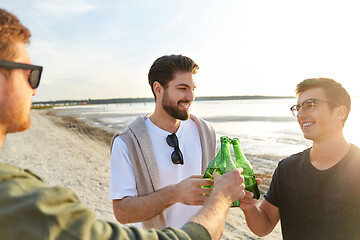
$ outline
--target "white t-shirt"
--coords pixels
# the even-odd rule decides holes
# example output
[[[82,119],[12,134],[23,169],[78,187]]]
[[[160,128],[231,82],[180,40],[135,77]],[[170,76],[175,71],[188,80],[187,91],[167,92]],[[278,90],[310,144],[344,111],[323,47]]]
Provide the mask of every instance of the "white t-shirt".
[[[152,144],[154,152],[159,169],[161,188],[171,184],[175,184],[193,175],[200,175],[202,166],[202,151],[199,133],[196,125],[194,121],[190,119],[185,121],[181,121],[180,126],[176,134],[179,141],[179,147],[183,155],[184,165],[178,164],[174,164],[171,159],[171,155],[175,148],[169,146],[166,141],[166,137],[171,134],[153,124],[148,117],[145,122]],[[120,137],[116,137],[113,144],[111,156],[111,173],[109,191],[109,199],[121,199],[127,196],[137,196],[136,185],[135,179],[126,145]],[[182,227],[202,206],[190,206],[179,203],[176,203],[165,210],[165,215],[169,226],[176,227]]]

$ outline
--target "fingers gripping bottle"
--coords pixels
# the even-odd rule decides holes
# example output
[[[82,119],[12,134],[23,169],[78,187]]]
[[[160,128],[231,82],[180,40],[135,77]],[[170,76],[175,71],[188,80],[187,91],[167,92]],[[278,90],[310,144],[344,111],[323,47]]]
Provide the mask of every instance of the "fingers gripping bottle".
[[[243,170],[242,174],[244,178],[245,191],[246,190],[251,192],[254,194],[253,198],[258,199],[259,199],[260,195],[255,176],[253,169],[250,162],[246,159],[242,150],[239,139],[235,137],[232,141],[236,162],[235,164],[237,168],[242,166]]]
[[[221,175],[222,175],[236,168],[234,163],[231,157],[230,147],[231,141],[228,137],[224,136],[222,137],[221,138],[221,148],[219,152],[216,156],[209,164],[203,177],[204,178],[206,178],[213,179],[212,173],[216,172]],[[231,204],[231,207],[236,207],[240,206],[240,201],[238,200]]]

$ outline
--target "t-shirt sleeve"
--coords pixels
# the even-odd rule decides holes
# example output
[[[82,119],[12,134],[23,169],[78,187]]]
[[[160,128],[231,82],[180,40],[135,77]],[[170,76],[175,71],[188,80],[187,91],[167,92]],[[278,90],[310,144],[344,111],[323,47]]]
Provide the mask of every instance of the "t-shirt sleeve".
[[[272,180],[269,188],[267,192],[264,196],[264,197],[268,202],[277,207],[279,207],[278,196],[278,168],[276,168],[272,177]]]
[[[128,150],[124,141],[119,136],[114,139],[111,155],[111,170],[109,188],[109,199],[121,199],[128,196],[132,197],[137,195],[136,187],[136,183],[135,179],[134,174],[130,160]]]

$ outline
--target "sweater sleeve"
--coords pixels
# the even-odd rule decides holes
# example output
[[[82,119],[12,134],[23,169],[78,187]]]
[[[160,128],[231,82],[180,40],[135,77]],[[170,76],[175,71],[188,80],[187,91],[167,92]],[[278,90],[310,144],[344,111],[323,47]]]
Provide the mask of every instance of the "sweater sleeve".
[[[125,227],[118,224],[97,220],[95,218],[95,213],[84,205],[78,198],[74,192],[68,188],[64,187],[51,187],[32,174],[16,170],[0,176],[0,239],[22,239],[25,235],[27,240],[47,239],[86,240],[149,239],[180,239],[210,239],[207,230],[200,225],[193,223],[186,224],[182,229],[170,228],[145,230],[133,227]]]
[[[137,228],[133,227],[121,229],[127,233],[120,235],[130,238],[120,238],[123,239],[147,239],[151,240],[154,239],[165,240],[169,239],[176,240],[192,240],[190,239],[197,240],[199,239],[204,240],[212,240],[207,230],[199,224],[190,222],[186,224],[180,229],[169,227],[161,229],[151,229],[147,231]]]

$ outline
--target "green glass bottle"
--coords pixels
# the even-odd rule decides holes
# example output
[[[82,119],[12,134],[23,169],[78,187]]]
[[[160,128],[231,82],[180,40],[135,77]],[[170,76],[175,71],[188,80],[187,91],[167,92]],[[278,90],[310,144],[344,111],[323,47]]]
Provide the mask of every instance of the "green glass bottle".
[[[213,179],[212,173],[216,172],[221,175],[222,175],[236,168],[234,163],[231,157],[230,146],[231,145],[231,141],[228,137],[224,136],[220,138],[221,144],[221,148],[219,152],[215,158],[210,162],[203,177],[204,178],[206,178]],[[240,206],[240,201],[238,200],[231,204],[231,207],[236,207]]]
[[[203,178],[209,179],[213,179],[213,173],[217,171],[219,167],[221,156],[221,151],[220,149],[218,153],[215,157],[215,158],[210,161],[206,170],[203,176]],[[208,186],[204,185],[200,187],[207,188],[213,188],[213,186]],[[203,194],[208,196],[210,195],[208,194]]]
[[[210,161],[205,172],[203,176],[203,178],[213,179],[213,173],[218,170],[220,164],[221,154],[221,150],[219,150],[219,151],[215,157],[215,158]],[[210,186],[203,186],[206,187],[211,188],[214,186],[208,187]]]
[[[260,195],[255,176],[253,169],[250,162],[246,159],[242,150],[239,139],[235,137],[232,141],[236,162],[235,163],[236,168],[240,167],[244,168],[242,174],[244,178],[245,191],[246,190],[251,192],[254,194],[253,198],[258,199],[259,199]]]
[[[223,137],[221,137],[221,160],[219,170],[219,174],[222,175],[235,169],[236,167],[233,160],[232,160],[230,147],[232,140],[225,136]],[[231,204],[231,207],[239,207],[240,205],[240,201],[238,200]]]

